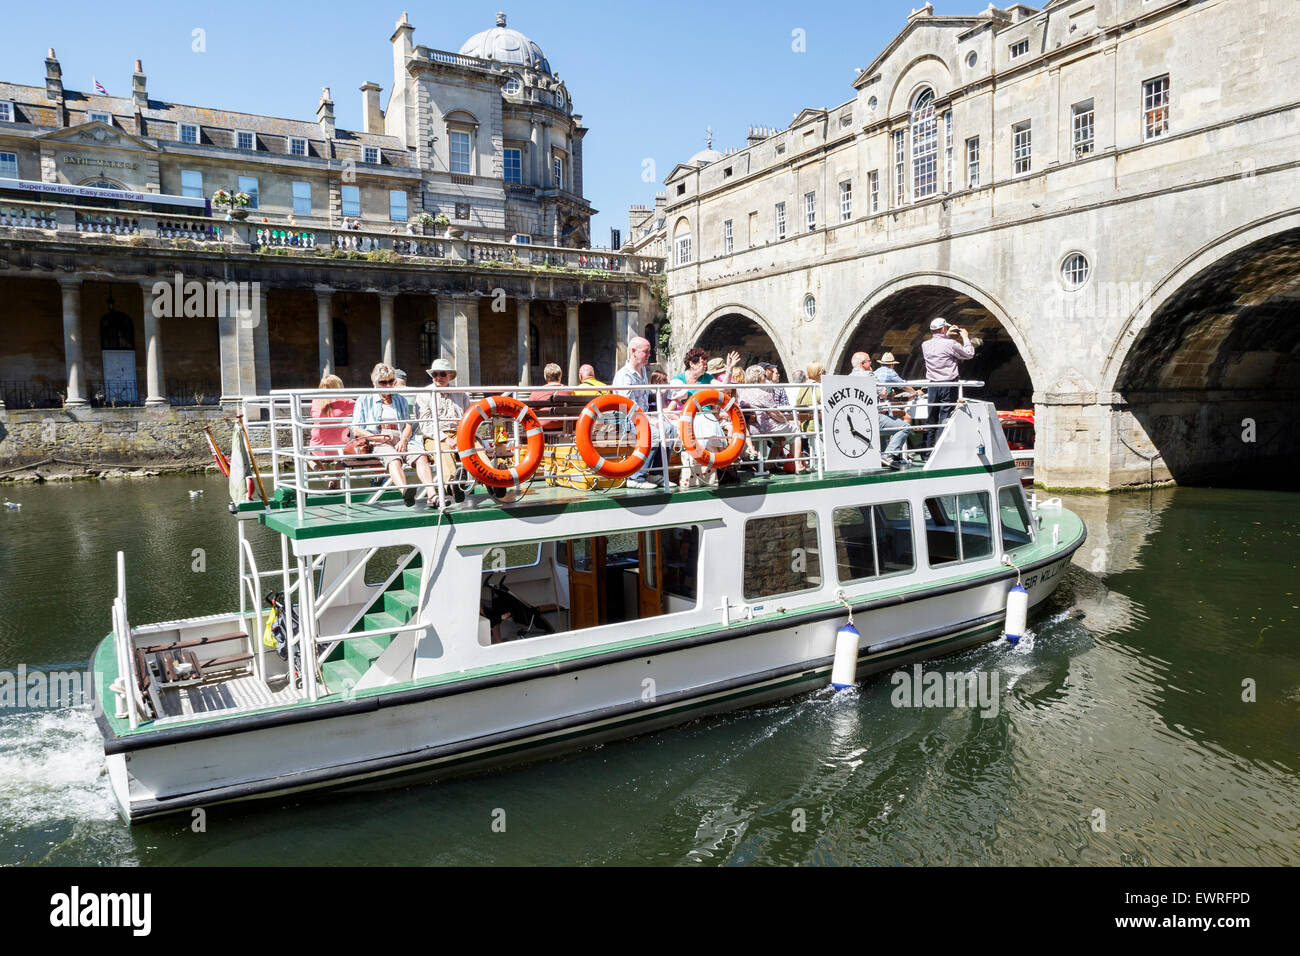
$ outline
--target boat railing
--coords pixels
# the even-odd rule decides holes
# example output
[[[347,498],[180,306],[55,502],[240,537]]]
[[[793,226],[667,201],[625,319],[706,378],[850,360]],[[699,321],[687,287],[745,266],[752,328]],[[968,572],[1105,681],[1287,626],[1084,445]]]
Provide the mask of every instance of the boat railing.
[[[779,473],[825,472],[824,413],[820,383],[688,383],[622,386],[568,386],[557,383],[535,386],[290,390],[247,401],[245,409],[255,456],[267,456],[274,488],[289,491],[301,518],[314,499],[339,495],[349,507],[357,497],[371,504],[394,492],[389,462],[398,455],[380,446],[363,460],[349,444],[356,436],[354,406],[368,396],[401,395],[403,410],[396,410],[381,425],[412,432],[401,456],[404,486],[435,500],[449,500],[456,464],[456,433],[469,405],[486,397],[509,396],[530,405],[546,436],[543,462],[531,479],[601,490],[613,484],[590,471],[577,453],[574,435],[587,403],[601,394],[627,395],[649,415],[653,448],[639,477],[670,490],[691,485],[690,458],[681,441],[682,408],[695,392],[717,388],[736,401],[745,423],[745,448],[740,465],[756,479]],[[953,409],[966,402],[968,390],[984,385],[967,379],[941,383],[915,380],[878,384],[878,438],[889,467],[925,465]],[[595,443],[608,458],[632,452],[636,432],[630,414],[616,411],[599,415]],[[479,432],[478,447],[488,458],[517,462],[527,442],[519,421],[498,421],[497,431],[488,438]],[[729,430],[719,425],[718,408],[706,406],[695,419],[696,440],[724,445]],[[345,413],[312,414],[313,402],[350,402]],[[381,422],[356,422],[361,431],[374,434]],[[673,482],[671,472],[680,468],[686,481]]]

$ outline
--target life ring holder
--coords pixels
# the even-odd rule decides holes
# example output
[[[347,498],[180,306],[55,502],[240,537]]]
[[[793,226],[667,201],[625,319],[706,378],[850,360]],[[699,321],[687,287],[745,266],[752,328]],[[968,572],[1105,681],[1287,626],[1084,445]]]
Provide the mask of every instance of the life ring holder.
[[[683,449],[703,465],[721,468],[729,466],[739,458],[745,446],[746,430],[743,414],[735,397],[725,396],[717,389],[706,389],[697,392],[689,398],[680,416],[680,430]],[[694,419],[703,406],[721,404],[719,413],[729,416],[732,429],[731,439],[726,448],[719,452],[708,451],[704,446],[711,439],[707,439],[702,443],[697,441],[694,430]]]
[[[583,409],[578,418],[575,430],[575,444],[578,452],[586,465],[601,476],[613,479],[628,478],[641,470],[650,452],[652,444],[652,433],[648,416],[630,397],[614,394],[605,394],[593,398]],[[598,415],[608,412],[620,412],[632,418],[636,429],[636,448],[630,455],[619,459],[606,459],[595,449],[592,438],[593,427]]]
[[[544,449],[543,429],[532,409],[520,401],[506,396],[496,396],[482,399],[474,403],[460,420],[456,436],[457,455],[469,475],[486,486],[497,488],[517,486],[531,478],[541,463]],[[521,462],[506,468],[497,468],[490,465],[475,441],[478,427],[494,416],[512,417],[523,429],[526,444]]]

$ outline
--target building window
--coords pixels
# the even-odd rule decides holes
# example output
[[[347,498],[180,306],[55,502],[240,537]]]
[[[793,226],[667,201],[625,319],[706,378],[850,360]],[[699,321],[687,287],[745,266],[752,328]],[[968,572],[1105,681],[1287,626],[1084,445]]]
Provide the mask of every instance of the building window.
[[[187,144],[199,144],[199,129],[198,125],[181,123],[179,127],[180,131],[180,142]]]
[[[723,178],[730,178],[733,174],[733,167],[728,167],[724,168],[723,173]]]
[[[304,157],[308,156],[307,141],[305,138],[289,137],[289,154],[293,156]]]
[[[733,220],[726,220],[724,223],[724,255],[731,255],[734,247],[733,224]]]
[[[786,205],[783,201],[775,205],[776,236],[777,240],[782,240],[786,238]]]
[[[906,201],[906,144],[905,140],[906,130],[896,130],[894,134],[895,170],[895,206],[902,206]]]
[[[953,189],[953,149],[954,145],[953,132],[953,118],[951,110],[944,112],[945,140],[945,193],[951,193]]]
[[[421,367],[427,368],[439,357],[438,324],[436,320],[430,319],[424,321],[422,325],[419,340],[419,352]]]
[[[360,217],[361,211],[359,187],[346,185],[341,187],[341,215],[345,217]]]
[[[469,132],[459,131],[451,131],[449,135],[450,147],[450,172],[454,174],[471,175],[471,138]]]
[[[775,517],[755,518],[746,522],[743,561],[743,594],[745,601],[818,588],[822,586],[816,512],[805,512]]]
[[[840,182],[840,209],[842,222],[849,222],[852,218],[852,185],[851,181]]]
[[[848,128],[852,123],[852,111],[847,111],[840,116],[840,128]]]
[[[1062,276],[1065,286],[1069,290],[1074,290],[1083,286],[1088,280],[1090,273],[1090,264],[1088,260],[1083,254],[1076,252],[1066,257],[1062,265]]]
[[[347,326],[343,319],[335,317],[332,321],[334,367],[343,369],[349,365],[349,354],[348,349]]]
[[[816,192],[805,193],[805,211],[806,227],[807,231],[815,231],[816,227]]]
[[[807,294],[803,301],[803,309],[804,315],[807,320],[811,320],[816,317],[817,307],[816,298],[811,294]]]
[[[236,130],[236,145],[238,149],[251,151],[256,149],[254,132],[242,130]]]
[[[96,111],[92,111],[88,114],[90,122],[100,122],[110,126],[114,125],[111,113]]]
[[[978,136],[970,138],[966,142],[967,178],[967,188],[974,189],[980,185],[980,142]]]
[[[0,176],[8,178],[18,178],[18,173],[17,154],[10,152],[0,152]]]
[[[914,104],[911,119],[912,145],[912,187],[914,200],[920,200],[935,194],[938,187],[937,168],[938,128],[934,105],[934,93],[927,89],[918,95]]]
[[[565,189],[565,177],[564,162],[563,158],[556,156],[553,160],[553,184],[556,189]]]
[[[1073,155],[1076,160],[1092,154],[1094,147],[1094,107],[1093,100],[1089,99],[1072,107],[1072,123]]]
[[[1169,128],[1170,92],[1169,75],[1146,81],[1143,85],[1144,139],[1151,140],[1166,134]]]
[[[927,498],[923,510],[930,565],[935,566],[991,557],[993,553],[993,541],[991,532],[990,497],[988,493],[981,492]]]
[[[513,96],[518,95],[522,89],[522,84],[518,77],[510,76],[505,82],[502,87],[503,91],[506,95]]]
[[[686,183],[679,183],[676,190],[677,195],[684,195],[686,190]]]
[[[522,184],[522,150],[518,148],[506,148],[503,152],[503,170],[504,182]]]
[[[292,183],[293,209],[295,214],[307,215],[311,214],[311,185],[306,182],[296,181]]]
[[[691,260],[691,234],[689,221],[683,217],[677,223],[673,232],[673,245],[674,265],[679,266],[689,264]]]
[[[390,219],[393,221],[402,222],[407,221],[407,195],[405,191],[394,190],[389,192],[390,198]]]
[[[1029,53],[1030,45],[1030,40],[1026,38],[1011,45],[1010,50],[1010,58],[1014,60],[1026,55]]]
[[[875,215],[879,210],[879,174],[878,170],[873,170],[868,174],[869,182],[869,192],[870,212]]]
[[[1013,171],[1015,175],[1031,172],[1031,121],[1026,121],[1013,126]]]
[[[868,506],[838,508],[833,511],[832,524],[835,542],[838,581],[842,584],[848,584],[880,576],[910,572],[916,567],[910,506],[908,502],[893,502]]]
[[[15,115],[13,103],[8,101],[0,101],[0,122],[15,122]]]
[[[471,204],[467,202],[454,202],[453,217],[456,221],[469,221],[471,214]]]
[[[192,198],[204,199],[202,173],[194,170],[181,170],[182,196]]]
[[[257,178],[241,176],[238,179],[238,191],[245,193],[249,196],[249,203],[248,208],[253,209],[259,208],[259,184]]]
[[[378,165],[381,161],[379,148],[366,146],[364,149],[364,162],[373,165]]]

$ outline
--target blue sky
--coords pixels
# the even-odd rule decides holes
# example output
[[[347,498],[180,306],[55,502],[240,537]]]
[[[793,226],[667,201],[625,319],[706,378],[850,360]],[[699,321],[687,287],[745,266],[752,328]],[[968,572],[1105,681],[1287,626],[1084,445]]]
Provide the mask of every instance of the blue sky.
[[[814,0],[810,2],[645,2],[573,0],[557,3],[463,0],[457,4],[394,0],[393,4],[321,2],[86,3],[66,0],[52,7],[28,3],[9,6],[0,31],[0,77],[11,82],[43,85],[45,49],[56,48],[67,88],[90,90],[93,75],[114,95],[129,95],[134,58],[143,58],[150,96],[182,103],[312,120],[322,86],[331,87],[340,127],[360,127],[360,84],[367,79],[382,84],[385,104],[392,84],[390,35],[401,10],[407,9],[418,44],[455,51],[471,35],[493,25],[496,10],[505,9],[511,26],[534,38],[565,81],[589,131],[584,143],[585,193],[600,212],[593,224],[593,244],[607,245],[611,226],[625,229],[627,204],[650,201],[672,167],[703,147],[706,126],[713,126],[715,148],[742,147],[750,124],[784,128],[801,108],[833,106],[851,98],[854,67],[866,67],[900,29],[918,0]],[[976,13],[987,4],[971,2],[935,13]],[[191,50],[195,27],[206,32],[206,53]],[[654,160],[654,182],[642,181],[646,159]],[[803,31],[804,52],[794,52],[796,30]]]

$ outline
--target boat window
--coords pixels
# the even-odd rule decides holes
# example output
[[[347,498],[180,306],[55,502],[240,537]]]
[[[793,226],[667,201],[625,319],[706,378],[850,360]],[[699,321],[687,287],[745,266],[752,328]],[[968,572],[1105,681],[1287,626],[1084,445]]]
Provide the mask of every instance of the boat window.
[[[850,583],[878,576],[912,571],[915,565],[910,508],[908,502],[894,502],[876,505],[835,509],[833,519],[837,561],[837,571],[839,583]]]
[[[747,600],[819,588],[822,583],[816,516],[812,511],[775,517],[755,518],[748,521],[745,527],[744,580],[743,597]]]
[[[992,555],[992,541],[990,525],[990,495],[984,492],[926,498],[926,534],[930,565],[937,566],[988,557]]]
[[[482,570],[486,572],[495,572],[534,567],[541,561],[541,544],[536,542],[527,544],[507,545],[490,548],[484,553]]]
[[[693,609],[696,602],[700,529],[690,526],[553,541],[512,543],[487,548],[483,554],[479,639],[484,646],[571,632],[611,624],[620,624]]]
[[[1002,488],[999,492],[999,507],[1001,522],[1003,551],[1009,552],[1033,541],[1033,524],[1026,505],[1021,487],[1017,485]]]

